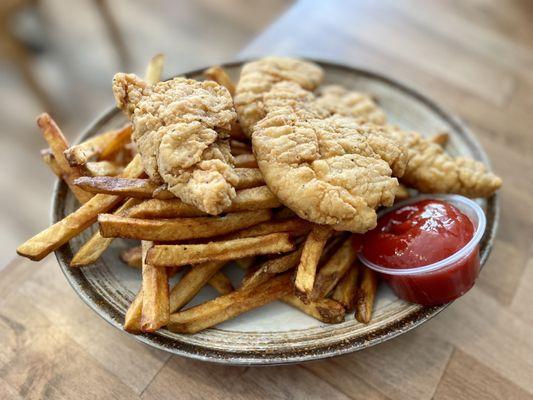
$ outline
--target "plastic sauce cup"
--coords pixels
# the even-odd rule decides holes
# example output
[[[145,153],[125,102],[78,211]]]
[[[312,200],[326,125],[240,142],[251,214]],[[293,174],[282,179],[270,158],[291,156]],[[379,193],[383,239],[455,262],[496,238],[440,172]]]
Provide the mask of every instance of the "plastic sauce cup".
[[[456,207],[470,219],[475,229],[472,239],[462,248],[452,255],[440,261],[423,266],[405,269],[394,269],[375,264],[369,261],[360,253],[359,258],[362,263],[369,268],[379,273],[382,278],[392,289],[399,298],[407,301],[424,305],[438,305],[452,301],[466,293],[474,284],[478,276],[480,267],[479,250],[479,243],[484,233],[486,225],[486,217],[480,206],[474,201],[460,195],[422,195],[402,202],[380,213],[380,217],[400,207],[426,199],[434,199],[447,201]]]

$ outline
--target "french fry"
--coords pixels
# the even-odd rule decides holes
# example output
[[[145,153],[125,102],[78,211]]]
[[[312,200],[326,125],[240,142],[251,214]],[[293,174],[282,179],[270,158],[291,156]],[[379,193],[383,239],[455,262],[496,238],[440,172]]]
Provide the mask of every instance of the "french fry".
[[[122,130],[127,128],[122,128],[105,132],[92,137],[83,142],[66,149],[63,153],[70,167],[75,167],[84,165],[92,159],[99,157],[104,150],[108,147],[108,143],[113,140],[118,136],[123,136]]]
[[[167,218],[190,217],[203,216],[207,214],[190,205],[184,203],[178,199],[161,200],[159,199],[151,199],[143,202],[133,209],[129,216],[133,218]],[[278,200],[266,186],[239,190],[230,207],[227,212],[249,211],[256,210],[274,208],[280,205]]]
[[[43,113],[37,118],[37,123],[42,132],[44,138],[48,144],[57,166],[57,171],[60,171],[60,176],[66,183],[80,203],[83,204],[93,197],[92,194],[84,191],[80,188],[73,184],[73,181],[80,176],[80,172],[76,168],[72,168],[67,161],[64,155],[64,151],[68,148],[68,143],[60,129],[48,113]]]
[[[218,271],[212,276],[208,282],[208,284],[214,288],[218,292],[223,295],[227,294],[233,291],[234,289],[232,284],[228,277],[222,272]]]
[[[243,189],[255,187],[260,186],[265,184],[262,174],[258,168],[235,168],[234,171],[238,177],[238,183],[236,186],[237,189]]]
[[[20,255],[36,261],[40,260],[53,251],[57,249],[95,222],[99,213],[109,211],[121,201],[121,197],[100,194],[93,197],[86,203],[72,213],[48,228],[33,237],[18,247],[17,252]],[[144,173],[140,157],[136,157],[124,170],[123,175],[132,178]]]
[[[245,312],[276,300],[291,293],[293,289],[291,279],[292,281],[291,273],[285,273],[268,281],[257,287],[246,288],[237,290],[227,295],[221,296],[215,299],[202,304],[177,313],[171,314],[168,326],[169,330],[180,333],[195,333],[235,317]]]
[[[73,257],[70,263],[70,267],[80,267],[94,263],[104,252],[110,245],[115,238],[103,238],[98,230],[78,251]],[[142,201],[138,199],[129,199],[113,213],[116,215],[127,215],[130,209]]]
[[[310,297],[311,300],[316,300],[320,298],[325,298],[333,289],[346,273],[356,260],[357,252],[354,247],[352,238],[351,236],[344,240],[340,247],[335,252],[322,268],[318,271]]]
[[[364,266],[360,266],[361,270],[361,277],[356,295],[355,306],[355,317],[357,321],[367,324],[371,321],[374,303],[378,284],[378,280],[376,272]]]
[[[354,309],[355,297],[357,290],[358,277],[359,273],[358,263],[353,263],[349,270],[339,282],[335,288],[331,297],[334,300],[338,302],[343,305],[346,311],[351,311]]]
[[[215,262],[209,261],[192,267],[173,287],[169,294],[169,308],[171,313],[175,312],[187,304],[201,289],[225,264],[225,262]],[[141,325],[142,303],[136,299],[140,296],[142,299],[142,288],[137,297],[131,305],[127,312],[124,327],[128,331],[134,333],[141,331]]]
[[[132,218],[109,214],[99,214],[98,219],[100,226],[100,232],[103,237],[116,237],[163,242],[176,241],[214,237],[240,230],[270,219],[271,215],[270,209],[227,214],[221,217],[206,217],[163,219],[146,219]]]
[[[130,143],[132,131],[133,129],[131,124],[128,124],[118,130],[116,135],[111,138],[101,149],[101,152],[98,159],[102,161],[107,160],[112,160],[112,158],[116,156],[116,154],[123,150],[126,144]]]
[[[254,155],[250,153],[244,153],[234,157],[234,164],[236,168],[258,168],[257,161]]]
[[[293,250],[294,246],[291,242],[288,234],[278,233],[258,237],[238,239],[200,244],[170,245],[156,245],[148,251],[148,262],[156,266],[164,266],[168,267],[202,263],[208,261],[227,261],[250,256],[265,254],[283,253]]]
[[[409,198],[410,196],[410,194],[407,187],[404,185],[400,183],[398,187],[396,188],[395,197],[394,201],[397,202],[405,200]]]
[[[166,269],[161,267],[156,267],[146,262],[146,253],[152,245],[152,242],[142,241],[142,292],[143,290],[142,301],[141,330],[144,332],[154,332],[161,327],[168,323],[170,313],[169,298],[168,278]]]
[[[441,146],[445,146],[449,140],[449,134],[446,132],[442,132],[435,134],[429,139],[434,143],[438,144]]]
[[[219,66],[214,66],[207,69],[202,73],[207,79],[212,80],[223,86],[228,90],[233,98],[235,91],[235,86],[229,76],[223,68]]]
[[[109,161],[90,161],[80,167],[85,174],[91,176],[116,176],[123,172],[123,166],[119,165],[116,163]]]
[[[61,169],[60,168],[55,160],[55,159],[50,149],[44,149],[39,153],[41,153],[41,157],[43,161],[49,168],[58,178],[62,179],[61,175],[62,175]]]
[[[289,294],[281,298],[282,301],[296,308],[310,316],[325,323],[339,323],[344,321],[345,315],[345,309],[339,302],[327,298],[319,299],[315,301],[311,301],[306,304],[294,294]]]
[[[157,54],[151,58],[147,66],[145,73],[145,79],[149,84],[153,84],[159,82],[161,78],[164,66],[165,58],[164,54]]]
[[[225,236],[224,239],[233,239],[262,236],[274,233],[280,233],[284,232],[291,233],[293,236],[302,235],[308,232],[313,225],[307,221],[297,218],[294,219],[279,221],[268,221],[234,233]]]
[[[290,219],[297,217],[296,213],[290,209],[286,207],[282,207],[282,208],[274,213],[273,219],[277,221],[285,220]]]
[[[296,290],[306,295],[309,295],[313,289],[317,267],[325,245],[327,241],[333,234],[331,227],[320,225],[315,225],[309,234],[305,242],[300,262],[298,266],[295,281]]]
[[[247,138],[238,122],[235,123],[231,125],[230,136],[232,139],[239,140],[246,140]]]
[[[257,286],[267,281],[276,275],[287,271],[295,267],[298,263],[301,257],[302,249],[300,249],[285,255],[272,259],[268,260],[263,263],[252,273],[244,278],[241,285],[242,288]]]
[[[231,140],[230,143],[231,152],[234,156],[242,154],[248,154],[252,153],[252,149],[249,144],[239,141],[235,140]]]
[[[235,260],[235,262],[239,268],[244,269],[242,270],[247,270],[253,265],[255,261],[255,257],[251,256],[252,257],[246,257],[238,259]]]
[[[129,266],[135,268],[142,268],[142,250],[141,246],[136,246],[124,250],[120,252],[119,257],[121,260]]]
[[[99,177],[80,177],[75,180],[75,185],[84,190],[91,193],[116,195],[140,198],[146,198],[171,199],[176,197],[170,191],[166,190],[164,186],[159,185],[148,179],[131,179],[119,177],[109,177],[101,176]],[[236,168],[235,171],[239,179],[236,189],[244,189],[258,186],[264,183],[262,176],[257,168]]]

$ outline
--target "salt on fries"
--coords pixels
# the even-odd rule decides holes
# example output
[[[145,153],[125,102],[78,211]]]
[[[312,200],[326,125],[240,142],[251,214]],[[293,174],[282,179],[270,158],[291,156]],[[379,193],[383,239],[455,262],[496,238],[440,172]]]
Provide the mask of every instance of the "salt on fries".
[[[131,333],[152,332],[163,327],[182,333],[195,333],[270,302],[279,300],[324,323],[338,323],[344,321],[346,312],[355,310],[355,317],[364,324],[370,321],[377,285],[375,273],[355,263],[356,253],[349,237],[336,235],[330,228],[313,224],[302,219],[289,209],[284,207],[265,184],[248,140],[236,122],[232,127],[230,147],[235,160],[235,172],[238,177],[237,193],[225,216],[210,216],[177,198],[164,186],[145,178],[141,160],[131,146],[132,125],[128,124],[114,130],[102,133],[74,146],[69,146],[58,126],[47,113],[38,118],[38,124],[49,147],[41,152],[41,157],[50,170],[67,184],[81,205],[77,210],[21,245],[17,250],[18,254],[38,261],[96,222],[100,228],[73,256],[70,267],[81,267],[95,263],[117,237],[140,240],[141,245],[123,251],[119,256],[124,262],[142,273],[142,287],[125,315],[124,329]],[[236,86],[221,67],[213,67],[205,71],[204,76],[224,86],[233,94]],[[150,61],[146,71],[146,81],[153,83],[161,79],[164,61],[163,55],[158,55]],[[205,285],[213,287],[221,296],[194,307],[183,310]],[[236,290],[221,268],[236,265],[248,271]],[[170,288],[169,280],[179,271],[185,271]],[[402,186],[397,196],[409,196],[406,188]],[[436,142],[445,143],[447,136],[435,137]]]

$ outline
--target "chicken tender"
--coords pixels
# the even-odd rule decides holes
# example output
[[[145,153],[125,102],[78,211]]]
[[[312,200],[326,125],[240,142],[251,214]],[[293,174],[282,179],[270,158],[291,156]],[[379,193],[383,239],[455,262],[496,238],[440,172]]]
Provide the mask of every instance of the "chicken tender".
[[[264,97],[265,118],[256,124],[252,136],[253,149],[265,181],[281,202],[294,211],[302,218],[320,224],[330,225],[335,229],[356,232],[365,232],[376,225],[376,206],[391,206],[399,183],[391,174],[402,175],[407,161],[407,151],[381,127],[362,123],[358,120],[337,115],[324,118],[313,106],[314,95],[293,82],[282,82],[274,85]]]
[[[324,113],[327,115],[333,115],[338,114],[361,119],[365,121],[379,125],[384,125],[386,122],[386,116],[382,109],[378,106],[371,96],[365,93],[354,91],[350,91],[339,85],[328,85],[319,89],[319,95],[314,102],[314,106],[316,107],[318,112]]]
[[[179,78],[150,85],[134,74],[117,73],[113,81],[113,90],[118,107],[124,111],[132,121],[134,129],[132,137],[138,148],[146,172],[152,180],[166,183],[170,191],[184,202],[212,215],[219,214],[229,207],[236,194],[234,188],[238,180],[233,168],[233,159],[229,148],[228,133],[231,126],[236,120],[236,114],[230,94],[225,88],[212,81],[199,82],[194,80]]]
[[[502,179],[490,172],[483,163],[467,157],[452,157],[439,145],[415,132],[407,132],[391,127],[386,127],[390,135],[403,143],[408,150],[408,163],[404,174],[401,179],[404,183],[424,193],[455,193],[474,198],[491,196],[502,184]]]
[[[454,193],[472,197],[490,197],[502,184],[501,179],[492,173],[480,162],[467,157],[452,157],[439,145],[415,132],[407,132],[391,126],[385,126],[386,130],[392,137],[401,142],[408,151],[408,161],[404,174],[401,178],[402,182],[424,193]],[[382,125],[386,123],[385,114],[369,96],[335,85],[323,87],[320,96],[313,104],[328,115],[336,115],[359,118],[374,124]]]
[[[322,68],[312,63],[292,58],[274,57],[267,57],[256,61],[245,64],[242,69],[235,94],[234,101],[241,127],[245,134],[250,137],[255,124],[263,118],[266,114],[264,104],[263,97],[271,88],[276,83],[285,81],[297,83],[301,88],[312,91],[321,83],[324,75]]]

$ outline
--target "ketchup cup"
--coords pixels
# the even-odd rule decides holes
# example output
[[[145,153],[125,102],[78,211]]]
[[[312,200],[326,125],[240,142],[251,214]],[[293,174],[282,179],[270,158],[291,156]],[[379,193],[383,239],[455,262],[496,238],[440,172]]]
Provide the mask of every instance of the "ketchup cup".
[[[380,213],[380,217],[400,207],[417,202],[424,199],[432,199],[441,200],[451,203],[470,219],[475,229],[472,239],[463,247],[455,253],[444,259],[434,263],[413,268],[401,269],[388,268],[371,262],[360,253],[359,258],[364,265],[380,274],[383,279],[392,289],[399,298],[407,301],[424,305],[437,305],[449,302],[463,295],[474,285],[480,269],[479,244],[486,227],[486,217],[480,206],[475,202],[465,197],[457,195],[422,195],[402,202],[395,206]]]

